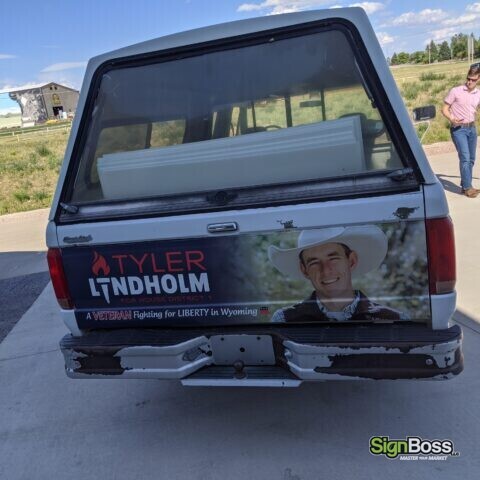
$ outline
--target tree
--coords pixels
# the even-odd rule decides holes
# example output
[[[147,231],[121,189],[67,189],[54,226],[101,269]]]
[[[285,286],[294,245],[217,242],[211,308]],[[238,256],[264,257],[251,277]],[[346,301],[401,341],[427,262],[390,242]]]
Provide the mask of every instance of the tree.
[[[397,65],[399,64],[397,54],[394,52],[392,56],[390,61],[391,63],[391,65]]]
[[[467,59],[467,42],[468,36],[464,34],[460,33],[461,34],[455,34],[451,39],[451,46],[453,58],[460,59]]]
[[[397,57],[398,59],[398,64],[405,64],[409,62],[410,60],[410,56],[408,53],[404,52],[400,52]]]
[[[428,56],[425,52],[421,51],[417,51],[410,54],[410,62],[413,63],[417,64],[424,63],[428,63]]]
[[[450,60],[451,58],[451,53],[449,45],[447,41],[443,41],[440,45],[439,47],[438,54],[438,59],[439,61],[443,61]]]
[[[431,63],[438,61],[438,50],[437,46],[433,40],[427,45],[426,50],[426,52],[427,62],[429,58]]]
[[[479,39],[475,40],[474,43],[474,55],[476,59],[480,58],[480,36]]]

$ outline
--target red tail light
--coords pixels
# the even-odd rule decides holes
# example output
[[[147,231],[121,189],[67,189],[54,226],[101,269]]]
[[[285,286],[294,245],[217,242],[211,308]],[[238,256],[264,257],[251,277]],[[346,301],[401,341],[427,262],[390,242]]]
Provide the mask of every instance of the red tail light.
[[[73,309],[73,302],[70,295],[63,267],[61,252],[59,248],[49,248],[47,255],[47,259],[51,278],[56,297],[59,304],[62,309]]]
[[[426,219],[426,225],[429,272],[429,286],[430,294],[443,294],[453,292],[455,287],[456,279],[456,272],[455,249],[453,224],[450,217],[435,219]]]

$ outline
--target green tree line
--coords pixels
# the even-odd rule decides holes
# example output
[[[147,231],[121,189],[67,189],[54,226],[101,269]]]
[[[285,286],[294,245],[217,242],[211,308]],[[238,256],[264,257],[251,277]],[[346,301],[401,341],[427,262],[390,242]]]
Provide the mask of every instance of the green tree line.
[[[410,63],[417,64],[425,64],[445,61],[453,59],[458,60],[462,60],[467,59],[468,53],[468,49],[467,44],[469,35],[460,33],[453,36],[450,41],[444,41],[436,44],[433,40],[426,46],[425,50],[416,51],[412,53],[402,52],[397,53],[395,52],[389,60],[391,65],[398,65]],[[480,37],[476,39],[472,33],[471,35],[474,39],[474,54],[475,58],[480,57]]]

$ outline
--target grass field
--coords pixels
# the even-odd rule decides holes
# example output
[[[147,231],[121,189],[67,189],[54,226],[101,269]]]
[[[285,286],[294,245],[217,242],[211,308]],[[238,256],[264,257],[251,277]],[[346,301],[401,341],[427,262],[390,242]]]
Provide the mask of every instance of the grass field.
[[[392,71],[396,80],[402,81],[404,79],[418,78],[422,73],[429,72],[438,74],[441,73],[449,75],[461,74],[466,75],[469,63],[467,62],[444,62],[440,63],[436,63],[428,65],[405,65],[395,66],[391,68]]]
[[[65,148],[68,135],[66,131],[51,133],[47,138],[39,139],[35,137],[23,140],[19,143],[0,139],[0,214],[10,213],[48,207],[51,202]]]
[[[19,115],[14,115],[16,116],[6,117],[0,117],[0,132],[5,128],[9,128],[19,126],[21,125],[21,116]]]
[[[35,134],[36,126],[24,138],[15,140],[5,129],[0,130],[0,214],[10,213],[46,207],[50,205],[69,133],[63,130],[51,132],[47,135],[42,135],[41,130]],[[402,95],[407,109],[411,112],[413,108],[430,104],[437,106],[437,118],[433,120],[423,140],[424,144],[446,141],[450,141],[448,123],[440,113],[444,97],[452,86],[463,83],[468,67],[466,62],[411,66],[401,66],[392,68],[392,72]],[[345,103],[349,103],[347,111],[352,111],[352,103],[361,101],[360,95],[353,99],[345,93],[344,97],[330,104],[336,104],[332,115],[340,114]],[[417,127],[420,136],[425,130],[426,125],[422,124]],[[12,120],[0,118],[0,129],[2,128],[2,120]],[[357,110],[361,111],[363,107],[359,105]]]

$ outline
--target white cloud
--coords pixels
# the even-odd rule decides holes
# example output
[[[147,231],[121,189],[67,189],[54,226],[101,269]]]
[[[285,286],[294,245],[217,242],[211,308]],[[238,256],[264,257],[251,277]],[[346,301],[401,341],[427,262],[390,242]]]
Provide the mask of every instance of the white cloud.
[[[264,10],[270,9],[270,14],[275,14],[288,13],[315,8],[325,8],[327,4],[331,3],[331,0],[264,0],[258,2],[241,4],[237,9],[238,12],[246,12]],[[385,8],[384,4],[379,2],[357,2],[348,6],[362,7],[365,10],[367,14],[372,14]],[[330,8],[342,8],[342,5],[337,4],[327,7]]]
[[[257,3],[245,3],[240,5],[236,10],[239,12],[264,10],[269,9],[271,14],[275,14],[290,13],[315,8],[324,7],[332,0],[265,0]]]
[[[389,44],[394,42],[394,37],[385,32],[379,32],[376,34],[379,41],[382,46]]]
[[[73,88],[78,89],[81,85],[85,70],[77,69],[70,69],[72,70],[57,71],[53,72],[39,73],[38,78],[39,81],[45,83],[54,82]]]
[[[58,63],[50,65],[44,68],[41,72],[42,73],[56,72],[68,70],[73,69],[82,68],[86,67],[87,63],[88,62],[65,62],[63,63]]]
[[[350,4],[350,7],[360,7],[364,9],[366,13],[370,15],[385,8],[384,4],[377,2],[360,2],[362,3],[358,3]]]
[[[0,60],[7,59],[17,58],[16,57],[15,55],[5,54],[0,54]]]
[[[18,85],[20,84],[10,83],[4,84],[0,89],[0,94],[2,94],[7,93],[13,91],[25,90],[31,88],[38,88],[40,84],[39,82],[29,82],[29,83]]]
[[[467,5],[466,10],[466,11],[474,13],[480,13],[480,3],[477,2],[477,3]]]
[[[460,17],[448,19],[442,22],[442,25],[449,26],[457,26],[462,25],[469,24],[473,22],[479,18],[479,15],[472,13],[470,14],[461,15]]]
[[[241,4],[237,9],[237,11],[241,12],[244,11],[250,11],[259,10],[263,8],[261,4],[257,4],[245,3],[246,4]]]
[[[444,19],[449,16],[446,12],[441,9],[425,9],[419,12],[408,12],[401,15],[392,21],[391,25],[397,26],[401,26],[418,25],[425,24],[438,23]]]
[[[433,30],[429,32],[431,35],[433,40],[437,42],[447,40],[449,41],[452,36],[456,33],[458,33],[456,28],[454,27],[446,27],[448,28],[444,28]]]
[[[466,6],[456,12],[439,9],[427,9],[417,12],[412,11],[404,13],[380,27],[398,26],[399,27],[406,27],[426,25],[431,25],[432,30],[428,32],[433,38],[433,40],[438,41],[448,39],[462,29],[476,29],[480,23],[480,1]]]

